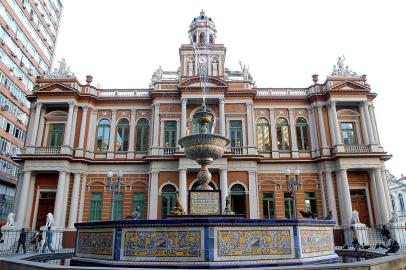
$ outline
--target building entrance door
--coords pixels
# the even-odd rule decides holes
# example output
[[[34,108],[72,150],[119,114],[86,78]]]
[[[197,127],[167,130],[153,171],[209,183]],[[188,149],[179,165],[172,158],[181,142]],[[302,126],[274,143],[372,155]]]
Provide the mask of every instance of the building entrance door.
[[[38,204],[37,216],[35,230],[39,230],[41,226],[44,226],[46,222],[46,216],[49,212],[53,213],[54,211],[54,206],[55,202],[56,192],[40,192],[40,194]]]
[[[357,189],[353,190],[350,190],[351,199],[352,205],[352,209],[358,211],[360,220],[360,222],[364,224],[369,227],[370,226],[368,209],[367,200],[365,189]]]

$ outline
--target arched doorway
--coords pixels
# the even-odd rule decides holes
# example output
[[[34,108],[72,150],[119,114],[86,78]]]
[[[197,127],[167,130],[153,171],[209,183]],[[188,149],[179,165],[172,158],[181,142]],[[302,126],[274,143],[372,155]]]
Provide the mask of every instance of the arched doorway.
[[[230,191],[231,199],[231,204],[232,208],[236,215],[246,215],[246,191],[244,186],[240,184],[236,184],[231,187]]]
[[[164,218],[169,215],[172,210],[176,204],[176,188],[171,184],[166,184],[166,185],[162,187],[161,194],[161,218]]]

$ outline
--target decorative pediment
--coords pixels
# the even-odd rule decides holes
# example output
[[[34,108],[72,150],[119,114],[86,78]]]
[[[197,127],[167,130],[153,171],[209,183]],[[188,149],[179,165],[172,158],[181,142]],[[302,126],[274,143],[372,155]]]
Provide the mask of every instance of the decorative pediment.
[[[346,90],[350,91],[357,90],[370,90],[368,86],[367,85],[363,85],[353,81],[342,81],[344,82],[339,82],[335,84],[332,83],[334,82],[330,82],[330,86],[332,84],[334,84],[327,89],[329,90],[341,90],[345,91]]]
[[[78,92],[78,90],[73,87],[70,86],[63,83],[53,82],[55,83],[44,84],[40,84],[40,87],[34,89],[35,92]]]
[[[202,87],[202,82],[199,77],[191,77],[193,78],[188,78],[180,82],[178,85],[179,88],[187,88],[185,87],[192,88],[197,88]],[[224,81],[221,79],[213,77],[209,77],[205,83],[205,87],[210,88],[210,87],[215,88],[224,88],[228,87],[228,86],[225,81]]]

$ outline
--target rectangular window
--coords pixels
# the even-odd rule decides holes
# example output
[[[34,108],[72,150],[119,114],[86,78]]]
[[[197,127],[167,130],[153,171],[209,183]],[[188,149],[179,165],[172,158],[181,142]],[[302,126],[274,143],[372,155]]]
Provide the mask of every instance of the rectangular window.
[[[305,212],[311,212],[317,214],[317,204],[316,193],[314,192],[305,192]]]
[[[48,146],[53,147],[60,146],[62,145],[62,141],[64,130],[64,124],[51,124],[49,128],[50,128],[49,139]]]
[[[116,193],[115,196],[114,205],[113,220],[119,220],[123,218],[123,201],[124,197],[123,193],[119,192],[121,193]]]
[[[276,218],[275,217],[275,210],[274,197],[274,193],[272,192],[264,192],[263,195],[263,218],[272,219]]]
[[[145,210],[145,193],[143,192],[135,192],[133,193],[132,204],[132,212],[136,211],[137,210],[140,214],[140,215],[139,219],[143,219],[146,217],[144,216]]]
[[[351,122],[342,122],[341,125],[342,135],[343,141],[345,145],[353,145],[357,144],[355,129],[355,124]]]
[[[240,120],[233,120],[231,121],[230,122],[230,131],[231,147],[242,147],[243,145],[243,140],[242,121]]]
[[[294,218],[294,203],[292,195],[290,192],[284,192],[284,202],[285,214],[285,218],[290,219]]]
[[[176,143],[177,139],[176,134],[177,125],[176,121],[165,121],[164,124],[164,147],[176,147]]]
[[[91,195],[90,202],[89,221],[99,221],[101,220],[102,204],[102,193],[100,192],[92,192]]]

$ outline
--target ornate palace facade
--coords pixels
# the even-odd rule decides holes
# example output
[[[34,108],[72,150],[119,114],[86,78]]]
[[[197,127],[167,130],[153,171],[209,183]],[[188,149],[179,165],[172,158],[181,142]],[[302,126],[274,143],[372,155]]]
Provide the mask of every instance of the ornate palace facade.
[[[91,84],[91,76],[87,76],[87,84],[80,84],[76,79],[59,76],[40,78],[29,100],[33,102],[25,150],[20,156],[23,169],[18,185],[16,207],[17,222],[33,228],[43,225],[46,213],[53,212],[57,226],[72,228],[75,222],[126,218],[137,207],[145,219],[163,219],[175,204],[176,192],[179,192],[180,202],[187,212],[188,191],[194,189],[198,164],[186,158],[178,142],[179,138],[198,130],[198,124],[193,121],[193,115],[202,108],[202,86],[206,86],[205,98],[209,109],[215,116],[214,131],[232,140],[222,159],[215,161],[210,167],[213,177],[211,185],[220,190],[223,209],[226,196],[230,194],[234,211],[250,218],[289,218],[293,216],[293,200],[287,191],[285,169],[300,169],[300,189],[297,194],[297,210],[311,211],[324,218],[330,209],[338,224],[349,225],[352,210],[358,210],[362,222],[369,225],[386,223],[390,217],[391,205],[384,170],[384,161],[389,157],[380,144],[374,112],[373,100],[376,96],[371,90],[365,76],[359,76],[345,68],[341,57],[332,73],[323,83],[319,83],[317,74],[313,76],[313,85],[302,88],[260,88],[256,86],[246,66],[241,66],[241,72],[225,68],[226,49],[223,44],[216,44],[216,30],[214,22],[202,12],[191,24],[189,30],[190,43],[181,45],[179,52],[180,68],[175,72],[164,71],[159,67],[153,74],[150,87],[143,89],[98,89]],[[110,213],[112,194],[107,187],[109,170],[113,171],[113,182],[117,179],[118,171],[122,171],[120,191],[116,193],[114,213]],[[208,73],[203,78],[199,72],[201,66],[207,67]]]

